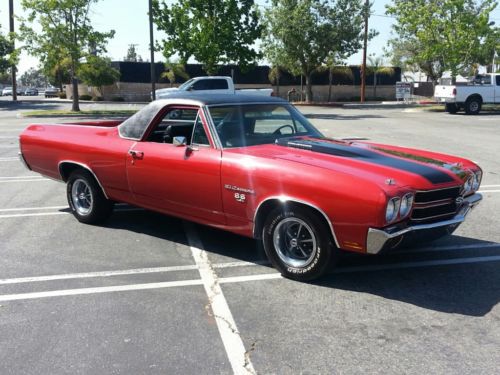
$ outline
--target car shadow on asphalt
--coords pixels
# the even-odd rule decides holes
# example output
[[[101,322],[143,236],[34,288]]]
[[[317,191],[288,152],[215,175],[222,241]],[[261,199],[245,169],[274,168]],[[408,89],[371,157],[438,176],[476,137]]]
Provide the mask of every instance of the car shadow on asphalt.
[[[307,113],[309,114],[304,114],[305,117],[309,119],[333,120],[352,120],[369,119],[382,118],[386,118],[386,116],[377,115],[369,114],[349,115],[333,114],[317,113],[319,114],[313,113]]]
[[[399,301],[439,312],[472,316],[484,316],[500,302],[500,274],[498,270],[498,261],[447,265],[437,265],[421,267],[411,267],[413,263],[496,255],[500,246],[482,250],[479,256],[473,248],[453,250],[453,246],[492,244],[486,241],[453,235],[444,240],[435,241],[419,247],[404,249],[376,256],[371,256],[349,253],[342,253],[339,263],[330,273],[320,279],[307,283],[318,287],[331,288],[361,293],[368,293],[386,299]],[[205,250],[213,262],[244,261],[266,266],[267,259],[263,250],[258,241],[206,226],[196,225],[197,231]],[[184,245],[189,246],[182,220],[150,211],[139,210],[131,212],[116,212],[104,226],[110,228],[127,230],[156,237],[162,239]],[[435,245],[448,246],[449,250],[436,250]],[[387,265],[395,267],[389,268],[376,268]]]
[[[40,110],[51,110],[60,109],[61,104],[51,103],[52,104],[41,102],[23,102],[22,100],[17,102],[7,101],[0,101],[0,110],[9,111],[19,111]]]

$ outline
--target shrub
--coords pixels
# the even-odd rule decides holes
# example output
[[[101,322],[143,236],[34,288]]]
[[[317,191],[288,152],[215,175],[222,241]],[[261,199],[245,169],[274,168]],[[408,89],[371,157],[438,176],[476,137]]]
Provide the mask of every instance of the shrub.
[[[60,98],[58,99],[66,99],[67,97],[66,92],[60,92],[56,95]]]
[[[123,102],[126,100],[123,97],[119,96],[113,96],[111,99],[111,101],[116,102]]]
[[[92,101],[97,101],[95,102],[100,101],[104,101],[104,98],[101,96],[94,96],[93,98],[92,96]]]
[[[92,96],[91,95],[83,94],[85,95],[80,95],[79,98],[81,100],[91,100],[92,98]]]

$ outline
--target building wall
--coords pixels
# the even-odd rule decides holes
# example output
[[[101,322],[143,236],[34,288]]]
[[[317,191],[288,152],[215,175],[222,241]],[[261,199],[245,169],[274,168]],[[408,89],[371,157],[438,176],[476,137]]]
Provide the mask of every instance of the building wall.
[[[145,102],[150,101],[151,84],[146,83],[118,82],[113,85],[103,87],[103,91],[102,95],[105,100],[112,100],[115,98],[120,97],[129,102]],[[332,90],[331,101],[359,101],[360,89],[360,85],[333,85]],[[375,97],[385,100],[395,100],[395,85],[378,85],[376,89],[376,96],[373,86],[366,86],[366,96],[368,100]],[[329,85],[313,85],[314,102],[327,102]],[[279,86],[279,96],[288,100],[288,91],[295,89],[296,93],[291,96],[292,101],[300,101],[300,85]],[[97,89],[81,84],[79,86],[79,95],[83,95],[100,96]],[[235,84],[238,89],[253,88],[273,88],[276,95],[277,87],[275,86],[260,84]],[[169,83],[156,83],[156,89],[170,87]],[[68,84],[66,88],[67,97],[70,98],[72,94],[72,85]],[[305,101],[305,92],[302,97]]]

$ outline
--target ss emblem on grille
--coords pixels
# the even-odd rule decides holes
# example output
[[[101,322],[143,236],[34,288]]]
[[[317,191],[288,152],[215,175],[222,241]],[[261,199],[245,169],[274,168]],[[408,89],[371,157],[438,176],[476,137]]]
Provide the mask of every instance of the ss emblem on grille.
[[[457,205],[461,205],[464,201],[464,198],[462,197],[457,197],[455,201],[455,202]]]

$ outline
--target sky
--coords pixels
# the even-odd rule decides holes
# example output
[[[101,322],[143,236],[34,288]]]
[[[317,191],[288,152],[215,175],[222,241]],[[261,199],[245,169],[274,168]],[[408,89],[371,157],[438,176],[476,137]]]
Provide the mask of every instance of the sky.
[[[123,59],[126,54],[129,44],[135,44],[137,52],[145,61],[149,59],[149,40],[148,9],[148,0],[101,0],[91,7],[91,18],[94,28],[100,31],[108,31],[112,29],[116,32],[115,37],[110,40],[107,47],[108,51],[107,55],[114,61]],[[372,15],[369,21],[369,27],[378,31],[379,35],[370,41],[368,47],[368,53],[377,56],[381,56],[391,34],[392,18],[385,16],[385,7],[391,0],[373,0]],[[0,21],[1,29],[4,34],[8,32],[9,23],[8,14],[8,0],[0,0]],[[38,60],[23,52],[18,68],[21,74],[28,69],[38,65]],[[362,52],[360,51],[346,60],[349,65],[361,65]],[[21,0],[14,0],[14,9],[16,14],[23,16]],[[492,15],[493,20],[500,25],[500,10],[498,7]],[[163,61],[164,59],[160,52],[155,52],[155,61]],[[259,6],[266,6],[266,0],[255,0]],[[155,29],[155,39],[161,39],[162,34]]]

